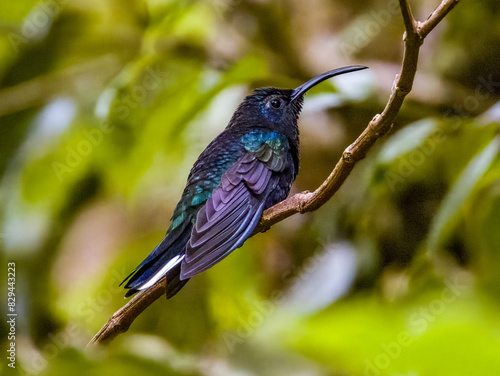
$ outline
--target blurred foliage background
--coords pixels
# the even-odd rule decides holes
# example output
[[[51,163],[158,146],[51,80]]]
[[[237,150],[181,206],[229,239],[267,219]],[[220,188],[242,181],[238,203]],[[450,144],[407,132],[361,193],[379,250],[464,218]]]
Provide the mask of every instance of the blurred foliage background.
[[[331,201],[315,213],[297,215],[256,236],[216,267],[191,280],[174,299],[157,301],[136,320],[128,332],[96,352],[85,354],[84,345],[125,301],[119,283],[162,239],[193,162],[209,141],[223,129],[239,102],[254,88],[264,86],[295,87],[318,73],[343,65],[364,64],[372,69],[325,82],[307,95],[301,122],[301,170],[293,191],[313,190],[326,178],[343,151],[384,106],[401,62],[403,25],[396,0],[333,1],[204,0],[106,0],[21,0],[0,3],[0,136],[2,276],[6,276],[7,262],[16,262],[16,370],[9,369],[4,350],[0,364],[1,374],[54,375],[410,375],[498,375],[500,371],[500,257],[500,138],[500,3],[496,0],[462,1],[425,40],[414,86],[390,134],[379,142]],[[416,18],[424,21],[439,1],[412,1]],[[0,325],[2,349],[8,348],[6,315]],[[1,277],[2,312],[6,312],[7,280]]]

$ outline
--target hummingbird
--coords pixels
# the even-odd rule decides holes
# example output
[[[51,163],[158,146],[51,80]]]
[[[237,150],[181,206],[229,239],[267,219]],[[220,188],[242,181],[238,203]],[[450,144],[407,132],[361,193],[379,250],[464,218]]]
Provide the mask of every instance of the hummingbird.
[[[328,71],[293,89],[263,88],[257,89],[243,100],[234,113],[225,129],[208,145],[195,162],[189,174],[186,185],[179,202],[175,208],[165,237],[122,283],[126,282],[127,297],[152,286],[162,278],[166,279],[166,297],[171,298],[194,276],[212,267],[242,245],[255,229],[264,210],[284,200],[288,195],[299,170],[299,138],[298,119],[301,111],[305,92],[325,80],[338,75],[361,70],[368,67],[356,65],[344,67]]]

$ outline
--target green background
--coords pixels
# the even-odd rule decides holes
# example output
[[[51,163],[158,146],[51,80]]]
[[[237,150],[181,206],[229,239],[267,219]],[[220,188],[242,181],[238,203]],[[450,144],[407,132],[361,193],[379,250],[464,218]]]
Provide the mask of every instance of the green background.
[[[191,280],[173,300],[159,299],[136,320],[129,330],[106,347],[87,353],[82,349],[110,316],[125,303],[119,283],[161,241],[190,169],[200,152],[225,126],[239,102],[255,88],[264,86],[295,87],[321,72],[345,65],[362,64],[371,68],[322,83],[307,95],[301,120],[301,171],[292,191],[314,190],[328,175],[343,151],[386,104],[402,57],[404,28],[397,1],[274,1],[258,0],[174,1],[20,0],[0,3],[0,56],[1,290],[2,302],[0,374],[10,375],[364,375],[500,375],[500,180],[500,3],[496,0],[462,1],[428,37],[423,45],[414,87],[389,134],[378,142],[330,202],[313,213],[293,216],[251,239],[217,266]],[[16,262],[16,370],[8,368],[7,262]],[[412,1],[415,18],[425,20],[439,1]]]

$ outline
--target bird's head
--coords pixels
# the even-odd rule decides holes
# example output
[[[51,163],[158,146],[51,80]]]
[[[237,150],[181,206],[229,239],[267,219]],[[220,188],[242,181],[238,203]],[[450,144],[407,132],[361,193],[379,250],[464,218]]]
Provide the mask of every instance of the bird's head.
[[[331,77],[368,68],[364,66],[348,66],[326,72],[306,82],[295,89],[262,88],[255,90],[253,94],[247,96],[238,108],[230,122],[228,127],[236,126],[240,127],[257,128],[265,128],[280,132],[292,138],[298,137],[297,121],[301,111],[304,95],[308,90],[325,80]]]

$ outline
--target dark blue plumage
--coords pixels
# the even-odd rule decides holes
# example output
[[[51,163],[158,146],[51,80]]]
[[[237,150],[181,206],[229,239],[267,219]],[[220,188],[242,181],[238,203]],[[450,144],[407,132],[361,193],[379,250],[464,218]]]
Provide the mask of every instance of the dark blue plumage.
[[[129,289],[126,296],[147,288],[166,276],[168,299],[176,294],[190,278],[216,264],[241,245],[252,233],[260,219],[263,211],[286,198],[299,170],[299,133],[297,123],[305,92],[318,83],[332,76],[367,68],[360,66],[353,66],[330,71],[307,82],[294,90],[288,89],[284,90],[272,88],[259,89],[244,99],[232,117],[226,129],[209,144],[196,161],[189,175],[185,189],[171,219],[171,224],[164,239],[124,282],[128,280],[125,288]]]

